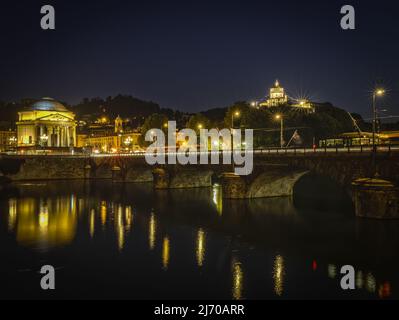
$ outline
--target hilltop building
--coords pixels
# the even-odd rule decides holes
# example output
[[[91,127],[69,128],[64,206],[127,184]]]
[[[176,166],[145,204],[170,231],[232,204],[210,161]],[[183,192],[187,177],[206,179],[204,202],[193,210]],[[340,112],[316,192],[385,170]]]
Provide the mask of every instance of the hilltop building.
[[[305,99],[291,99],[286,93],[284,88],[280,84],[278,80],[276,80],[273,87],[269,89],[269,94],[264,100],[254,102],[250,105],[262,108],[267,108],[285,106],[296,108],[310,112],[314,112],[314,107],[311,102]]]

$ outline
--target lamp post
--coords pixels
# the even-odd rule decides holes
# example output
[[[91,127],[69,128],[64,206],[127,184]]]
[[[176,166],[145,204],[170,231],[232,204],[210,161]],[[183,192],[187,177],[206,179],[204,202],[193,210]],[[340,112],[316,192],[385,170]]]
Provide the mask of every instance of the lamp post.
[[[240,112],[238,111],[234,111],[236,112],[232,112],[231,123],[231,133],[232,137],[231,142],[231,147],[233,153],[234,146],[233,142],[234,128],[234,117],[238,117],[240,116]]]
[[[374,177],[378,176],[376,160],[377,152],[376,137],[377,117],[376,98],[379,97],[383,96],[385,94],[385,90],[381,88],[380,88],[373,90],[372,101],[373,122],[372,127],[372,166]]]
[[[231,128],[234,129],[234,117],[238,117],[240,116],[240,112],[238,111],[234,111],[236,112],[232,112],[231,124]]]
[[[280,148],[283,148],[284,146],[284,138],[283,133],[284,127],[283,116],[281,114],[277,114],[275,117],[276,120],[280,120]]]
[[[234,111],[232,112],[231,125],[231,147],[232,165],[232,169],[233,173],[235,169],[234,162],[234,158],[233,160],[234,154],[233,156],[234,148],[234,117],[238,117],[240,116],[240,112],[238,111]]]

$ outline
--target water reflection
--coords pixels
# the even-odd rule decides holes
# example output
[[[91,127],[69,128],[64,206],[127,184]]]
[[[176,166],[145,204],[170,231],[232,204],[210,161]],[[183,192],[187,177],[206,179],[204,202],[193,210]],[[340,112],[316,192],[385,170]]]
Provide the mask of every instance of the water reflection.
[[[163,269],[166,270],[168,269],[170,256],[170,242],[168,237],[166,236],[163,240],[162,257],[162,259]]]
[[[202,267],[204,262],[205,256],[205,249],[206,251],[205,244],[205,232],[200,228],[197,233],[196,249],[196,253],[197,263],[199,267]]]
[[[356,286],[358,289],[362,289],[363,287],[363,273],[362,271],[358,271],[356,275]]]
[[[15,199],[10,199],[9,202],[9,208],[8,225],[8,229],[11,233],[14,230],[16,222],[17,214],[17,200]]]
[[[244,297],[242,296],[243,292],[243,271],[241,263],[235,258],[233,258],[232,263],[232,272],[233,278],[232,295],[234,300],[240,300]]]
[[[127,206],[125,209],[125,214],[126,228],[126,232],[130,232],[132,228],[133,219],[132,210],[131,206]]]
[[[119,250],[121,250],[124,248],[125,240],[125,234],[123,216],[123,207],[120,205],[116,205],[117,209],[115,217],[115,228],[117,236]]]
[[[105,201],[102,201],[101,204],[101,224],[103,228],[104,229],[106,225],[107,219],[107,205]]]
[[[389,282],[384,282],[386,283],[381,284],[379,288],[379,297],[382,299],[389,298],[391,295],[391,286]]]
[[[355,281],[356,289],[361,290],[359,289],[364,289],[371,293],[375,293],[378,287],[378,294],[381,299],[390,297],[391,293],[391,286],[390,282],[385,282],[379,285],[377,284],[378,282],[374,275],[369,271],[365,277],[363,270],[358,270],[355,274]],[[333,264],[328,264],[328,277],[334,280],[337,276],[337,266]]]
[[[184,286],[200,286],[207,281],[200,281],[198,277],[212,281],[218,289],[224,286],[223,292],[233,299],[279,297],[290,298],[299,291],[291,290],[301,269],[312,293],[325,290],[324,285],[331,285],[333,279],[339,292],[340,265],[326,262],[347,261],[355,266],[356,274],[356,286],[363,295],[384,299],[396,294],[393,290],[397,285],[397,279],[385,274],[373,264],[367,265],[367,261],[376,261],[376,253],[382,253],[381,247],[368,246],[373,252],[368,255],[358,250],[345,250],[348,246],[360,244],[364,248],[376,232],[369,224],[362,221],[350,222],[337,222],[337,217],[309,216],[298,214],[290,199],[263,199],[247,201],[236,201],[222,200],[220,187],[191,191],[178,190],[160,194],[151,192],[145,193],[125,185],[120,191],[114,184],[111,189],[89,190],[76,188],[66,191],[58,187],[39,192],[27,191],[23,188],[18,192],[0,200],[0,211],[5,213],[0,219],[4,221],[5,234],[10,238],[8,232],[14,234],[19,245],[50,252],[63,258],[65,246],[70,245],[73,251],[72,257],[83,259],[82,252],[88,256],[93,252],[106,261],[112,261],[119,270],[135,270],[153,278],[160,277],[154,272],[163,272],[159,284],[152,283],[154,289],[166,283],[177,283],[182,288],[181,278],[169,278],[180,276],[186,278]],[[391,238],[396,235],[394,226],[387,229],[380,225],[381,237],[388,231]],[[337,230],[346,230],[345,242],[331,235]],[[274,285],[267,296],[258,292],[267,286],[271,279]],[[389,252],[378,261],[394,261]],[[299,263],[298,252],[311,258]],[[124,259],[112,259],[109,248]],[[296,271],[287,283],[287,269]],[[334,226],[325,227],[327,221],[333,221]],[[269,252],[280,252],[278,256],[271,256]],[[195,299],[196,288],[192,288],[192,295]],[[315,258],[311,269],[308,262]],[[71,245],[74,239],[79,246]],[[185,270],[179,273],[169,271]],[[323,276],[316,278],[315,273]],[[383,242],[385,246],[392,242]],[[96,264],[93,268],[102,268]]]
[[[370,273],[368,273],[366,277],[366,288],[370,293],[374,293],[376,290],[376,280],[374,276]]]
[[[150,250],[153,250],[155,246],[156,238],[156,220],[155,215],[152,211],[149,224],[149,246]]]
[[[328,277],[332,279],[336,279],[335,278],[337,275],[337,269],[335,265],[331,264],[329,264],[328,267]]]
[[[95,227],[95,209],[92,209],[90,213],[90,220],[89,227],[90,237],[92,238],[94,237]]]
[[[274,286],[275,295],[280,296],[283,294],[284,288],[285,267],[284,262],[284,258],[280,255],[276,256],[274,262],[273,272]]]
[[[216,184],[215,184],[212,189],[212,200],[214,204],[219,215],[220,216],[222,216],[223,210],[223,204],[222,189],[220,185]]]
[[[36,245],[40,249],[45,250],[52,247],[67,245],[73,240],[76,232],[77,221],[76,206],[72,196],[70,197],[60,197],[55,199],[49,198],[35,198],[13,199],[9,200],[8,221],[9,229],[12,230],[16,229],[16,237],[19,244],[26,246]]]

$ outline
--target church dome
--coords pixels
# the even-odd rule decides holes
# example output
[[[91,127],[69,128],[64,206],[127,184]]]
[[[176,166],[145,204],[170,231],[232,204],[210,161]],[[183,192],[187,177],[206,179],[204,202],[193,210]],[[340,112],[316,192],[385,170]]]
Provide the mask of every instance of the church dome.
[[[68,112],[64,105],[57,101],[51,98],[45,97],[34,103],[30,108],[31,110],[44,111],[51,111]]]

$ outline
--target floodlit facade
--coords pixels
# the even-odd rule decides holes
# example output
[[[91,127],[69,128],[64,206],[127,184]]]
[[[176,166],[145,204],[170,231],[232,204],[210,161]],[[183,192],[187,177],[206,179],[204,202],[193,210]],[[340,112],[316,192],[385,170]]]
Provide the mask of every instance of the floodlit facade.
[[[305,99],[290,99],[286,93],[284,88],[280,84],[278,80],[276,80],[273,87],[269,89],[269,94],[265,100],[258,102],[254,102],[250,105],[254,106],[270,108],[272,107],[287,106],[294,108],[299,108],[306,111],[314,112],[314,107],[311,102]]]
[[[261,102],[259,105],[262,107],[266,106],[267,107],[274,107],[286,104],[288,103],[288,97],[285,92],[284,88],[280,86],[280,84],[278,80],[277,80],[272,88],[270,88],[270,92],[268,97],[266,101]]]
[[[0,152],[10,151],[16,147],[16,143],[17,139],[16,136],[16,132],[12,130],[0,130]]]
[[[17,123],[17,139],[18,147],[42,148],[46,147],[53,148],[67,148],[76,146],[76,127],[75,114],[67,109],[62,104],[51,98],[43,98],[19,113],[18,111],[19,120]]]
[[[141,150],[139,143],[139,138],[141,134],[137,132],[126,132],[123,127],[123,120],[119,116],[115,119],[113,131],[106,132],[100,131],[100,134],[93,133],[83,134],[78,134],[77,141],[77,146],[81,148],[91,148],[94,153],[108,153],[127,152],[131,152]]]

